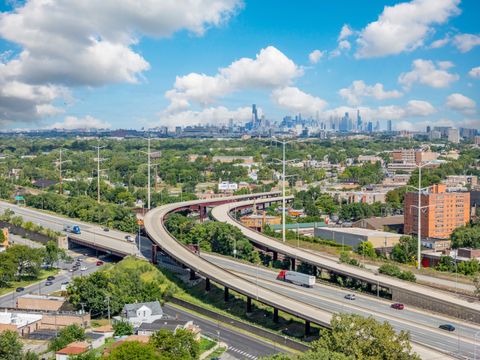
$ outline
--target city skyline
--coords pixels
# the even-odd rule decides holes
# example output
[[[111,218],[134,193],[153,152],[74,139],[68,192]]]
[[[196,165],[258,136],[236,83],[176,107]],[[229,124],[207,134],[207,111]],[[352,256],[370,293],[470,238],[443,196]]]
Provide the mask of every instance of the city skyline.
[[[477,104],[480,73],[479,52],[480,38],[474,16],[480,9],[475,1],[444,0],[376,1],[366,5],[345,1],[325,4],[261,2],[230,0],[189,1],[171,6],[161,2],[140,8],[126,2],[106,3],[101,6],[84,2],[80,5],[31,0],[24,3],[8,2],[0,5],[0,60],[0,125],[2,129],[59,127],[68,128],[134,128],[205,124],[226,124],[232,117],[237,125],[252,120],[252,104],[257,104],[258,117],[280,122],[285,115],[327,119],[344,116],[347,111],[355,119],[359,109],[365,122],[380,122],[385,130],[390,119],[392,130],[424,130],[427,125],[480,128]]]

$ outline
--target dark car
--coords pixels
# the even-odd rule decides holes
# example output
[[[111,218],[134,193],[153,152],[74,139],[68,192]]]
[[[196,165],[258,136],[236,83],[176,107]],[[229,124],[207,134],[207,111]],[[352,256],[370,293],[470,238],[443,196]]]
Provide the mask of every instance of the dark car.
[[[56,279],[55,278],[54,276],[48,276],[47,279],[48,281],[52,281]]]
[[[104,227],[103,230],[104,231],[108,232],[109,230],[109,228],[108,227]]]
[[[25,288],[23,287],[17,287],[16,290],[16,292],[21,292],[25,290]]]
[[[445,330],[451,332],[455,331],[455,327],[453,325],[449,324],[443,324],[439,326],[440,329]]]
[[[101,266],[105,263],[103,261],[99,260],[96,262],[96,266]]]
[[[45,286],[49,286],[53,284],[53,282],[51,281],[46,281]]]
[[[68,285],[69,283],[69,281],[65,281],[60,284],[62,285]]]
[[[400,303],[395,303],[391,305],[391,308],[399,310],[403,310],[404,308],[404,304]]]

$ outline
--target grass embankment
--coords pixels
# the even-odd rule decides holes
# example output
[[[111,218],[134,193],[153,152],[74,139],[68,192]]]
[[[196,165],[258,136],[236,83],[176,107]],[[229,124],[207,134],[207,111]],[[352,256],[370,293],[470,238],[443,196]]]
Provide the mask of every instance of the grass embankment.
[[[21,287],[26,287],[33,284],[40,282],[44,280],[49,276],[54,276],[58,274],[60,270],[58,269],[42,269],[39,275],[36,279],[23,279],[20,281],[16,281],[10,282],[9,287],[1,288],[0,289],[0,296],[15,290],[16,288]]]
[[[200,341],[199,346],[200,354],[201,354],[213,348],[216,344],[216,342],[210,339],[203,337],[202,337]]]
[[[304,329],[305,325],[303,320],[282,311],[278,312],[279,318],[277,324],[273,320],[273,308],[272,308],[252,299],[252,313],[246,313],[246,296],[237,293],[230,289],[229,293],[230,295],[228,303],[224,301],[224,288],[211,282],[211,291],[205,291],[205,283],[203,280],[196,285],[192,286],[181,282],[176,275],[169,271],[162,269],[163,274],[171,281],[175,283],[178,289],[173,296],[191,303],[234,319],[249,323],[253,325],[265,328],[273,332],[298,339],[307,340],[312,340],[319,336],[320,327],[312,324],[311,331],[311,336],[307,339],[304,338]]]

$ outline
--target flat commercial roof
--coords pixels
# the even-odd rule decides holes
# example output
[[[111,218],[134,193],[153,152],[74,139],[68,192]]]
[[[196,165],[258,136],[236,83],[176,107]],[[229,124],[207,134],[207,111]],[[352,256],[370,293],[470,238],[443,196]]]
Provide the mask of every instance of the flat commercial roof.
[[[326,227],[322,227],[318,229],[330,231],[341,234],[351,234],[365,236],[380,236],[390,238],[394,237],[395,238],[396,238],[402,235],[400,234],[382,231],[374,230],[367,229],[354,227],[348,228],[340,228]]]

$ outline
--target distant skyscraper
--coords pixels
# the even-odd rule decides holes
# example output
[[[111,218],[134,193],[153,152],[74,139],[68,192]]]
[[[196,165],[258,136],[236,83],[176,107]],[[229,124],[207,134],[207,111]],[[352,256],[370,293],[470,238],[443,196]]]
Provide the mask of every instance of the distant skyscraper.
[[[345,112],[345,114],[341,119],[339,129],[339,131],[344,132],[349,132],[347,131],[351,130],[351,124],[348,112]]]
[[[252,104],[252,119],[253,127],[257,127],[255,126],[258,125],[258,114],[256,106],[256,104]]]
[[[368,132],[373,132],[373,124],[370,120],[370,122],[368,122],[367,129]]]
[[[375,130],[377,133],[380,129],[380,123],[377,119],[375,127],[374,131]]]
[[[357,130],[362,130],[362,119],[360,115],[360,112],[361,111],[357,110],[357,122],[356,126]]]
[[[389,120],[387,122],[387,130],[388,132],[392,132],[392,122],[393,121]]]
[[[431,128],[432,127],[428,126],[426,128],[426,133],[430,133],[431,132]]]

